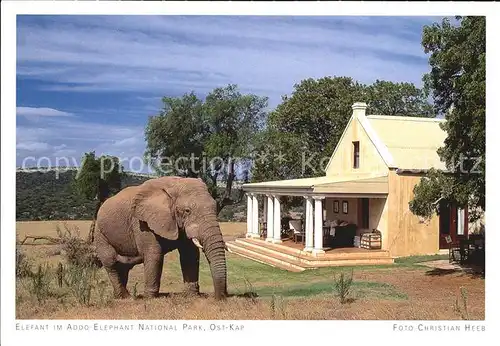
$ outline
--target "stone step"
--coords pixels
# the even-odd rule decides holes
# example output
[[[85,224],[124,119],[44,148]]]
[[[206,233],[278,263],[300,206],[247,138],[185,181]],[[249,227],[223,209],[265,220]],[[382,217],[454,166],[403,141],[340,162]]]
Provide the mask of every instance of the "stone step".
[[[246,248],[238,245],[234,241],[226,242],[227,247],[230,252],[264,264],[268,265],[293,272],[303,272],[306,268],[297,265],[284,260],[267,255],[255,250]]]
[[[302,270],[322,267],[341,266],[364,265],[372,265],[393,264],[393,258],[386,256],[377,256],[370,258],[360,258],[356,257],[327,259],[320,257],[316,257],[309,255],[307,259],[301,257],[295,256],[277,251],[266,246],[254,242],[238,241],[238,238],[236,241],[228,242],[228,248],[232,247],[236,251],[247,254],[247,256],[252,256],[257,258],[261,261],[269,261],[273,263],[277,263],[282,266],[293,267],[297,269],[301,268]]]
[[[316,268],[305,261],[302,261],[297,257],[291,255],[278,252],[264,247],[249,243],[241,242],[236,242],[236,246],[259,254],[265,256],[284,262],[300,267],[306,268]]]
[[[315,256],[307,252],[297,249],[291,248],[287,246],[278,244],[274,244],[262,241],[242,238],[239,238],[234,241],[243,246],[254,248],[264,249],[276,255],[292,259],[298,259],[303,263],[312,264],[316,264],[323,261],[328,262],[336,260],[375,260],[390,259],[392,264],[393,260],[387,251],[382,251],[374,250],[370,251],[353,253],[349,252],[332,254],[330,253],[326,256]]]
[[[300,254],[287,251],[283,251],[277,247],[270,246],[267,244],[263,244],[260,242],[256,242],[249,239],[249,240],[239,238],[235,240],[237,244],[246,248],[257,249],[279,257],[284,259],[293,260],[297,260],[300,258]]]

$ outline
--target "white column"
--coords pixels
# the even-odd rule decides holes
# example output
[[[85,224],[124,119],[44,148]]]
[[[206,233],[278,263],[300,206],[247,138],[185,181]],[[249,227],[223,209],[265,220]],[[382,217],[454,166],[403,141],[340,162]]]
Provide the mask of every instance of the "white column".
[[[267,201],[268,202],[267,198],[264,198],[263,201],[263,220],[267,220],[268,210],[268,205]]]
[[[268,194],[266,199],[268,207],[267,208],[267,220],[266,218],[267,224],[267,236],[266,241],[272,242],[273,238],[274,224],[274,209],[273,196],[269,194]]]
[[[253,229],[252,222],[253,215],[252,208],[253,210],[252,194],[248,193],[246,194],[247,198],[247,232],[246,236],[248,237],[252,237],[253,233]]]
[[[256,194],[252,194],[252,219],[253,237],[259,238],[259,229],[258,210],[258,201],[257,196]]]
[[[315,196],[314,199],[314,245],[313,254],[324,254],[323,245],[323,213],[322,200],[325,198],[321,196]]]
[[[281,243],[281,213],[280,196],[276,195],[274,197],[274,218],[273,239],[273,243]]]
[[[314,237],[313,232],[314,232],[313,205],[312,198],[309,196],[304,196],[306,201],[305,222],[305,230],[306,234],[305,245],[304,251],[312,251],[313,249],[313,241]]]

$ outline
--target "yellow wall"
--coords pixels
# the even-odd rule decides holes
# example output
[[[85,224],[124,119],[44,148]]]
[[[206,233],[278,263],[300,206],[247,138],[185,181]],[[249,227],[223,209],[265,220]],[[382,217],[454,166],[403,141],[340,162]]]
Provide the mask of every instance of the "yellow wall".
[[[357,119],[353,118],[346,130],[326,171],[326,176],[331,176],[349,174],[386,173],[388,172],[388,168],[374,145]],[[353,141],[359,141],[360,149],[360,159],[359,168],[355,169],[353,167]]]
[[[340,220],[344,220],[354,224],[358,225],[356,233],[358,236],[362,233],[369,231],[373,229],[378,229],[382,234],[382,246],[384,250],[386,248],[386,244],[388,224],[388,206],[387,199],[377,198],[369,199],[369,210],[370,214],[369,219],[369,230],[364,230],[359,228],[358,214],[358,207],[359,199],[355,198],[326,198],[326,220],[331,221],[336,219]],[[348,214],[342,214],[342,201],[344,200],[348,201]],[[339,200],[339,213],[334,213],[334,200]]]
[[[431,220],[424,223],[416,216],[411,213],[408,204],[413,197],[413,189],[422,177],[418,175],[397,175],[395,171],[389,170],[375,146],[369,138],[362,126],[356,118],[352,118],[326,170],[326,176],[346,175],[383,174],[389,174],[389,193],[387,199],[370,199],[370,229],[376,228],[382,232],[382,248],[389,251],[392,256],[401,256],[429,254],[436,254],[439,250],[439,216],[434,216]],[[333,213],[333,201],[337,198],[326,198],[326,216],[327,220],[339,219],[358,224],[358,203],[356,198],[349,199],[349,215],[342,214],[342,198],[339,198],[339,214]],[[360,163],[358,169],[353,169],[353,141],[360,141]]]
[[[388,236],[385,242],[387,246],[386,249],[390,251],[391,256],[404,256],[415,255],[434,254],[439,251],[439,220],[438,216],[434,216],[431,220],[424,223],[420,221],[418,217],[411,213],[408,204],[413,197],[413,187],[420,181],[421,177],[417,175],[397,175],[395,171],[389,171],[389,178],[388,215]]]
[[[326,198],[326,220],[330,221],[337,220],[347,221],[350,223],[358,224],[357,214],[358,200],[357,198]],[[342,201],[348,201],[348,214],[344,214],[342,211]],[[339,201],[339,213],[334,213],[334,200]]]
[[[382,249],[387,250],[388,240],[388,202],[386,198],[374,198],[369,200],[369,213],[370,211],[369,223],[370,229],[376,229],[380,231],[382,236]]]

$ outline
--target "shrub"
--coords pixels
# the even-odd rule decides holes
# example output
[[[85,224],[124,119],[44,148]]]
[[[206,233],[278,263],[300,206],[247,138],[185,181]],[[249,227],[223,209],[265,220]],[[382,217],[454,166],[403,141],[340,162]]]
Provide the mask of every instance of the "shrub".
[[[93,266],[100,267],[101,264],[97,257],[95,246],[91,243],[85,242],[80,236],[79,228],[75,226],[71,230],[66,223],[64,225],[64,232],[57,224],[56,229],[61,241],[61,253],[68,263],[75,266],[88,267]]]
[[[64,282],[69,287],[70,291],[80,304],[83,305],[89,306],[91,300],[92,292],[98,288],[97,282],[97,267],[93,265],[89,265],[69,264],[64,271]]]
[[[38,267],[37,271],[33,272],[30,276],[31,282],[30,289],[30,293],[34,295],[37,299],[38,303],[44,302],[51,294],[50,288],[51,278],[51,269],[48,265],[42,266],[41,263]]]
[[[271,298],[270,306],[271,310],[271,314],[273,319],[278,319],[279,316],[282,320],[286,319],[286,302],[282,296],[276,296],[274,293]]]
[[[353,270],[351,270],[351,273],[349,277],[346,276],[344,272],[341,272],[338,279],[336,275],[334,273],[334,288],[338,297],[339,297],[341,305],[342,304],[344,304],[350,301],[348,297],[350,293],[350,289],[352,284],[353,278]]]
[[[113,299],[112,295],[108,294],[107,296],[106,292],[107,282],[104,280],[99,280],[96,285],[97,294],[98,298],[97,302],[98,306],[103,307],[111,305],[113,301]]]
[[[133,299],[137,299],[138,297],[138,292],[137,288],[138,282],[136,282],[133,287],[132,294]]]
[[[221,221],[231,222],[234,218],[234,208],[231,206],[225,206],[221,211],[218,216],[220,220]]]
[[[469,320],[469,316],[467,302],[468,302],[467,295],[467,291],[464,287],[460,287],[460,303],[458,296],[455,301],[454,310],[456,312],[460,315],[463,320]]]
[[[15,261],[16,269],[16,277],[21,278],[30,277],[32,274],[32,262],[20,248],[16,246],[16,263]]]
[[[245,290],[244,295],[245,297],[249,297],[253,303],[256,303],[256,297],[258,296],[255,289],[250,281],[245,277],[244,278]]]
[[[64,276],[64,268],[63,264],[59,262],[58,265],[57,272],[56,270],[57,279],[57,283],[60,288],[63,286]]]

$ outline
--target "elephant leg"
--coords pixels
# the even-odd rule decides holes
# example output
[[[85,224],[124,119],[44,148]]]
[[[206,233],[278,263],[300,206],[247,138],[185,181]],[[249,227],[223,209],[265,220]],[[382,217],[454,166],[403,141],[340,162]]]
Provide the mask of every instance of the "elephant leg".
[[[180,257],[180,261],[183,278],[185,289],[188,293],[199,293],[199,270],[200,252],[198,247],[190,240],[185,240],[180,244],[178,249]]]
[[[125,266],[119,263],[115,263],[112,267],[105,267],[112,285],[114,293],[114,297],[117,299],[126,298],[130,297],[130,293],[128,291],[126,287],[130,268],[129,266]]]
[[[128,279],[128,273],[130,269],[130,266],[126,266],[116,261],[117,255],[116,250],[110,245],[100,231],[98,229],[95,234],[95,238],[97,255],[103,266],[106,270],[111,284],[113,288],[115,298],[126,298],[130,296],[129,292],[127,291],[126,286]]]
[[[121,285],[126,289],[124,290],[128,292],[126,288],[127,286],[129,275],[130,269],[131,271],[131,267],[130,265],[126,265],[119,263],[117,263],[117,269]]]
[[[160,285],[164,259],[164,255],[160,253],[156,253],[152,254],[148,254],[144,256],[144,282],[145,280],[144,297],[149,298],[157,297],[159,292]]]

